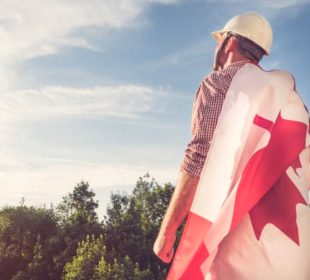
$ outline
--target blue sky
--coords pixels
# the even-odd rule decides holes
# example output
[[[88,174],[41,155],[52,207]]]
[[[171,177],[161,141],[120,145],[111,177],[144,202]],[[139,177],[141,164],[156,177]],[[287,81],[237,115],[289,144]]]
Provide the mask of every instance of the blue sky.
[[[44,2],[37,0],[19,1],[0,0],[1,7],[0,16],[0,173],[1,196],[0,205],[17,205],[23,196],[29,205],[55,204],[81,180],[88,181],[97,194],[103,212],[111,191],[130,190],[138,178],[148,172],[160,182],[176,182],[179,166],[190,135],[190,124],[193,96],[201,80],[211,69],[215,44],[209,33],[220,28],[233,16],[245,11],[255,11],[261,13],[269,19],[274,31],[274,40],[271,55],[263,59],[262,64],[267,70],[276,68],[292,72],[297,82],[297,88],[306,103],[310,108],[310,80],[308,76],[310,34],[307,29],[310,25],[310,0],[261,1],[231,0],[216,1],[212,0],[114,0],[70,1],[56,0]]]

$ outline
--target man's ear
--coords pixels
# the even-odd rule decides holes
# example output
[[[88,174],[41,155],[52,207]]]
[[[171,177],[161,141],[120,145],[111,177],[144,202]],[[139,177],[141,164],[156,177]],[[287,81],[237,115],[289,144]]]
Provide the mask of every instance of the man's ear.
[[[237,46],[238,43],[237,38],[233,37],[230,37],[225,47],[225,52],[229,52],[234,51],[236,50]]]

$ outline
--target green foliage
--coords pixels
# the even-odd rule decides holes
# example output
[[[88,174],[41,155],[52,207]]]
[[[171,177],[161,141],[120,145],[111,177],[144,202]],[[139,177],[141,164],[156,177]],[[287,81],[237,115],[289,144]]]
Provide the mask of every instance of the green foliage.
[[[21,206],[19,207],[8,207],[0,210],[0,274],[3,279],[12,279],[16,272],[26,270],[29,263],[31,263],[39,254],[41,244],[46,244],[51,236],[55,234],[57,230],[57,226],[55,217],[52,211],[44,209],[37,209],[30,207]]]
[[[40,240],[40,236],[39,235],[33,251],[33,257],[31,261],[28,264],[25,270],[21,271],[20,271],[11,279],[14,280],[25,280],[29,279],[36,280],[47,279],[46,275],[47,269],[47,260],[43,255],[42,245]]]
[[[75,224],[98,224],[98,219],[96,211],[98,207],[98,201],[94,201],[95,194],[91,189],[90,191],[88,182],[83,181],[77,185],[72,192],[67,196],[63,197],[63,201],[62,201],[57,208],[58,212],[58,216],[61,222],[64,224],[70,223]]]
[[[65,275],[63,279],[68,280],[76,280],[89,279],[93,279],[94,274],[96,265],[98,265],[99,261],[104,257],[105,249],[103,237],[102,235],[98,238],[96,240],[93,234],[90,238],[89,234],[85,241],[80,242],[77,249],[76,254],[70,263],[67,263],[64,268],[64,273]]]
[[[87,235],[92,235],[99,236],[102,232],[102,227],[98,221],[96,210],[98,207],[98,202],[94,200],[95,194],[89,187],[88,183],[83,181],[74,187],[73,192],[64,197],[62,201],[56,209],[56,211],[59,223],[59,229],[57,234],[51,241],[52,245],[50,248],[53,252],[54,272],[51,271],[52,279],[60,279],[65,265],[71,261],[76,252],[79,242],[85,239]]]
[[[102,279],[107,280],[131,280],[165,279],[166,273],[169,266],[162,263],[153,255],[152,248],[161,221],[173,191],[173,186],[167,183],[162,187],[147,175],[139,179],[131,194],[112,194],[110,204],[103,222],[99,223],[97,213],[98,203],[95,199],[95,193],[89,188],[89,184],[83,181],[75,186],[72,192],[68,194],[56,208],[46,209],[25,206],[23,201],[19,207],[5,207],[0,210],[0,280],[57,280],[61,279],[68,280],[98,280]]]
[[[115,258],[113,264],[107,264],[103,257],[100,261],[95,269],[96,269],[93,280],[114,280],[118,279],[135,280],[153,280],[154,278],[150,270],[148,269],[144,270],[140,270],[138,264],[134,265],[128,256],[125,256],[122,263],[119,263]]]
[[[133,263],[138,263],[141,269],[150,269],[155,279],[165,279],[166,270],[170,267],[162,263],[155,257],[152,251],[153,243],[155,239],[162,219],[173,191],[173,185],[167,184],[163,187],[159,186],[148,174],[139,179],[133,191],[132,195],[113,194],[111,197],[112,205],[108,207],[104,223],[104,228],[107,251],[107,258],[108,263],[112,263],[114,259],[121,260],[128,256]]]
[[[105,254],[105,243],[104,245],[103,235],[96,239],[93,235],[91,238],[87,236],[86,240],[79,243],[76,254],[70,263],[67,263],[64,269],[64,280],[102,280],[116,279],[137,280],[144,280],[153,279],[152,273],[149,269],[140,271],[138,264],[134,265],[127,255],[120,264],[115,258],[113,264],[106,263],[104,258]]]

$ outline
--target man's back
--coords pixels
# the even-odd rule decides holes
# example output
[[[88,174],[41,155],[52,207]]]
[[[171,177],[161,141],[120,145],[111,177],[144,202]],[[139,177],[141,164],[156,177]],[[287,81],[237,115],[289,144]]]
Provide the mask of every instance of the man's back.
[[[213,279],[292,279],[292,275],[298,275],[297,279],[308,279],[310,272],[308,263],[303,260],[310,260],[310,241],[307,237],[310,230],[310,211],[306,194],[309,187],[309,123],[308,114],[294,88],[294,81],[288,73],[278,71],[265,72],[256,66],[247,64],[236,73],[227,94],[207,159],[202,172],[194,201],[189,214],[189,219],[171,270],[169,279],[201,279],[207,275]],[[181,268],[182,258],[189,258],[190,267]],[[281,258],[284,251],[294,259]],[[257,268],[263,269],[263,273],[257,274]],[[200,228],[206,231],[197,233]]]

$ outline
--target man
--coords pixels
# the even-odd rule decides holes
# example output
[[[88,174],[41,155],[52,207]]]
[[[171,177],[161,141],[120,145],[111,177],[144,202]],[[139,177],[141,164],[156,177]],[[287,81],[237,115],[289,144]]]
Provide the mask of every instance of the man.
[[[185,219],[189,216],[174,262],[168,277],[173,280],[182,279],[293,279],[310,279],[309,259],[310,243],[305,243],[303,237],[309,230],[309,210],[305,193],[309,185],[309,127],[308,116],[300,99],[295,90],[294,82],[291,76],[283,72],[264,72],[258,65],[261,58],[269,53],[272,40],[272,31],[269,23],[265,18],[255,13],[245,13],[230,19],[223,29],[212,33],[217,42],[214,61],[214,71],[203,80],[196,94],[193,110],[192,123],[192,139],[188,146],[182,163],[178,181],[154,245],[154,252],[163,262],[170,263],[174,255],[174,244],[177,230]],[[293,211],[289,212],[290,221],[283,221],[278,209],[272,209],[273,205],[281,204],[287,198],[290,204],[293,197],[295,201],[294,208],[298,202],[304,206],[298,213],[298,226]],[[276,257],[282,247],[292,251],[301,261],[296,269],[293,265],[288,272],[281,266],[289,266]],[[276,240],[263,231],[269,217],[276,229],[270,229],[270,235],[276,234],[279,228],[287,238],[278,247],[270,249],[264,242]],[[290,187],[293,180],[290,196],[282,198],[283,189]],[[255,270],[256,266],[267,272],[261,274]],[[279,163],[272,163],[279,156]],[[242,237],[242,246],[238,247]],[[253,262],[248,261],[253,256]]]

